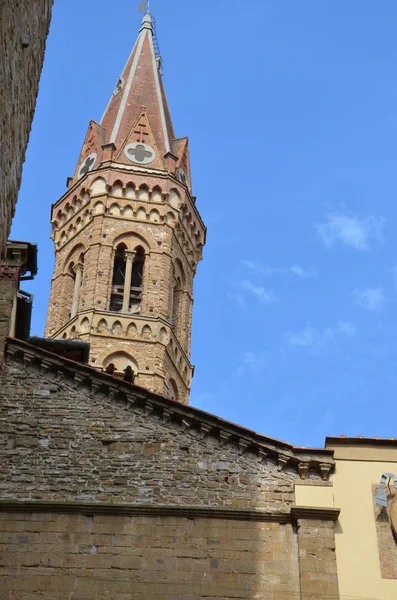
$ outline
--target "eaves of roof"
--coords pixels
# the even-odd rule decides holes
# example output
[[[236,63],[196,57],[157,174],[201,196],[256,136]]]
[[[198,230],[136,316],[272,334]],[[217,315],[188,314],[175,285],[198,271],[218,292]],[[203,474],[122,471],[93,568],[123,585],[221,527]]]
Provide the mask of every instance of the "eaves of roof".
[[[335,466],[332,449],[307,448],[294,446],[290,444],[258,433],[191,406],[185,405],[148,391],[133,384],[121,380],[87,365],[75,362],[17,339],[7,338],[6,351],[7,360],[22,361],[27,368],[39,370],[47,377],[55,380],[64,379],[80,388],[87,388],[87,392],[104,395],[117,404],[121,403],[132,410],[139,410],[148,415],[155,413],[165,422],[176,421],[183,431],[196,430],[203,439],[208,436],[216,437],[221,445],[232,443],[236,445],[240,454],[247,452],[256,454],[261,462],[266,459],[275,461],[279,470],[287,467],[295,469],[303,480],[311,470],[317,472],[324,481],[328,479]]]

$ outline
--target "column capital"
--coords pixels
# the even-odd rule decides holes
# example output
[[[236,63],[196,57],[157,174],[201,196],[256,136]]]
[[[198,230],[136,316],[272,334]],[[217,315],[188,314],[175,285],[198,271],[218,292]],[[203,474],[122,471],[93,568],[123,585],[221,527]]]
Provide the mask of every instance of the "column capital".
[[[79,262],[80,263],[76,263],[73,267],[73,272],[77,275],[78,271],[79,272],[81,273],[83,270],[83,263]]]
[[[136,251],[125,251],[125,262],[133,262],[135,258],[136,254]]]

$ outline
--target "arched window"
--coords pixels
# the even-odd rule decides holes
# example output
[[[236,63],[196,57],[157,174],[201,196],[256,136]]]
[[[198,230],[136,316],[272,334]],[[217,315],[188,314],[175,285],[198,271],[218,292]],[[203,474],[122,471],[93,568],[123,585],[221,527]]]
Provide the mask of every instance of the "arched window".
[[[174,379],[171,378],[166,381],[164,387],[164,395],[171,400],[179,401],[179,394],[177,385]]]
[[[117,248],[115,253],[111,299],[110,304],[110,310],[116,312],[128,312],[134,314],[139,314],[141,308],[143,277],[143,273],[145,257],[144,249],[139,245],[134,252],[127,251],[125,244],[120,244]]]
[[[179,260],[176,260],[174,268],[173,277],[172,304],[172,308],[171,315],[172,319],[172,324],[178,335],[181,326],[182,320],[183,289],[185,278],[183,268]]]
[[[125,258],[125,253],[126,247],[124,244],[120,244],[116,249],[114,260],[112,290],[110,304],[110,310],[115,312],[122,311],[124,293],[126,265]]]

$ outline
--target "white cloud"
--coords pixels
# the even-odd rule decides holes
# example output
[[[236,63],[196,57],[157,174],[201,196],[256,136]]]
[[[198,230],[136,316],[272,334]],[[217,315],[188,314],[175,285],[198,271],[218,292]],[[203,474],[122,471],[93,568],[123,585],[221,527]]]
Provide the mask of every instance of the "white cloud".
[[[299,277],[304,278],[309,278],[314,277],[316,276],[316,272],[314,268],[304,269],[297,265],[293,265],[288,269],[292,272],[291,273]]]
[[[263,287],[259,285],[256,285],[249,280],[243,280],[241,283],[241,288],[257,297],[259,301],[265,304],[273,304],[276,300],[276,296],[272,290],[268,290]]]
[[[246,310],[247,308],[247,306],[245,300],[244,295],[240,293],[228,293],[228,297],[236,301],[238,306],[241,310]]]
[[[386,300],[383,292],[381,288],[369,288],[362,290],[356,290],[354,293],[355,296],[359,305],[365,309],[373,311],[377,311],[382,309]]]
[[[330,248],[338,244],[343,244],[354,248],[358,250],[367,250],[373,242],[383,243],[384,240],[382,231],[385,223],[385,219],[377,215],[371,215],[367,217],[361,218],[353,214],[345,214],[331,213],[327,215],[325,222],[316,224],[315,226],[326,247]]]
[[[345,338],[352,337],[356,331],[356,326],[347,321],[338,321],[335,326],[326,328],[324,330],[320,331],[308,325],[300,333],[288,333],[287,338],[288,342],[291,347],[317,349],[325,347],[329,343],[339,338]]]
[[[246,352],[240,355],[240,363],[237,369],[237,374],[241,376],[247,371],[254,373],[261,372],[266,366],[266,362],[263,355],[252,352]]]
[[[259,259],[255,259],[253,260],[243,260],[242,264],[250,270],[252,274],[262,277],[265,276],[269,276],[277,274],[288,274],[303,278],[312,277],[316,277],[316,270],[312,267],[305,269],[298,265],[294,265],[287,267],[276,267],[269,265],[263,265]]]

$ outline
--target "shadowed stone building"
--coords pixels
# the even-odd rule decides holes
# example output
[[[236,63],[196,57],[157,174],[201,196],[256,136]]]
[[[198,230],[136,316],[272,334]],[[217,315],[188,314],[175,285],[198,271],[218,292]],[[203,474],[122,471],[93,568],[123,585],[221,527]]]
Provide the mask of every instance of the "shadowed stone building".
[[[39,81],[44,57],[45,45],[50,22],[53,0],[1,0],[0,7],[0,175],[0,259],[5,256],[5,244],[9,234],[22,175],[22,168],[34,113]]]

